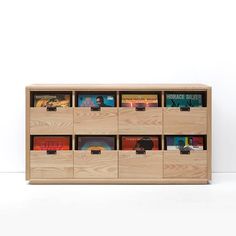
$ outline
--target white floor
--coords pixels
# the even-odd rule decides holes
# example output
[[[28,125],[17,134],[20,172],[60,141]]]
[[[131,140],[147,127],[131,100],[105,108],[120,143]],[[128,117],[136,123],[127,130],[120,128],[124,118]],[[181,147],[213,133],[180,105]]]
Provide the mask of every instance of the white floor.
[[[2,174],[0,176],[0,236],[14,235],[35,236],[43,236],[48,235],[53,236],[68,235],[95,236],[100,235],[104,236],[143,235],[147,236],[158,235],[174,235],[189,236],[216,235],[236,236],[236,174],[214,174],[212,185],[28,185],[24,180],[24,174]]]

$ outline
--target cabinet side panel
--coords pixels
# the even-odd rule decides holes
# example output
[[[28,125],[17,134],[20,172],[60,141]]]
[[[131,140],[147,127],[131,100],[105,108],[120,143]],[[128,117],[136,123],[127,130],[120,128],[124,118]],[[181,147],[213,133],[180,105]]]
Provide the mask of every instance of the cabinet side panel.
[[[207,141],[208,159],[208,180],[210,181],[212,178],[212,88],[208,88],[207,93],[207,103],[208,113],[207,136]]]
[[[30,125],[29,127],[30,119],[30,89],[26,87],[25,92],[26,96],[25,97],[26,101],[25,108],[26,113],[25,114],[26,118],[25,116],[25,151],[26,159],[25,166],[26,180],[29,180],[30,178]]]

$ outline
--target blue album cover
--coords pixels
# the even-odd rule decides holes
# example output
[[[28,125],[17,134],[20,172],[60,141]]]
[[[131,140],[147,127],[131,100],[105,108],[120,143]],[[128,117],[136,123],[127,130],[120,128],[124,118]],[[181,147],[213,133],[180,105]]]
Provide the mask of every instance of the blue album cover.
[[[180,93],[178,94],[175,93],[171,94],[166,94],[166,107],[202,107],[203,105],[203,99],[202,94],[188,94]]]
[[[115,107],[115,98],[113,94],[94,94],[96,95],[88,94],[79,94],[78,97],[78,107]]]

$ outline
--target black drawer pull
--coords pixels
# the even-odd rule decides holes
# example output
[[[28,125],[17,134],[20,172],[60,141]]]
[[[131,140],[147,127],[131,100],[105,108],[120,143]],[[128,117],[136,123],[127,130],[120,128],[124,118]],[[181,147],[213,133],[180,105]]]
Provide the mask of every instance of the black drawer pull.
[[[99,107],[91,107],[91,111],[100,111],[102,109]]]
[[[180,107],[180,111],[190,111],[190,107]]]
[[[101,154],[101,150],[91,150],[91,154],[97,154],[95,155],[100,154]]]
[[[136,150],[136,154],[146,154],[146,150]]]
[[[138,111],[145,111],[145,107],[136,107],[135,110]]]
[[[47,150],[47,155],[55,155],[57,152],[57,150]]]
[[[190,150],[180,150],[180,154],[185,155],[189,155],[190,154]]]
[[[47,107],[47,111],[57,111],[57,107]]]

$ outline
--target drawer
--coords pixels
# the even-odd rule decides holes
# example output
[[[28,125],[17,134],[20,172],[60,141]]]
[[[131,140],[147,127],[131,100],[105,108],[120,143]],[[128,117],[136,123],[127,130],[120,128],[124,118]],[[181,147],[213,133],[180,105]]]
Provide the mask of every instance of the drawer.
[[[147,108],[143,111],[137,111],[133,108],[121,107],[123,108],[119,108],[119,123],[118,125],[120,134],[161,134],[162,132],[162,108],[157,108],[151,107]]]
[[[193,151],[186,155],[187,154],[182,154],[181,155],[179,151],[164,151],[164,178],[207,178],[207,151]]]
[[[92,111],[91,108],[87,107],[82,107],[78,108],[74,108],[74,132],[77,134],[116,134],[117,132],[117,108],[113,108],[103,107],[98,111]]]
[[[147,178],[162,178],[163,176],[163,152],[161,151],[146,151],[146,154],[136,154],[136,151],[130,151],[122,150],[124,151],[119,151],[119,178],[123,178],[130,179],[136,178],[140,179]]]
[[[30,151],[30,178],[33,179],[55,178],[73,178],[73,151],[57,151],[56,154],[49,154],[48,155],[46,151]]]
[[[106,150],[102,150],[100,154],[91,154],[91,151],[85,150],[87,151],[81,150],[83,151],[74,151],[74,177],[77,178],[117,178],[118,160],[117,155],[118,157],[118,154],[116,150],[112,150],[110,151]]]
[[[180,111],[180,108],[164,108],[164,116],[163,120],[164,124],[164,133],[167,134],[206,134],[207,132],[207,108],[190,108],[190,111]]]
[[[47,111],[47,108],[43,107],[34,107],[30,108],[30,134],[72,134],[73,132],[73,108],[59,108],[58,107],[56,111]]]

